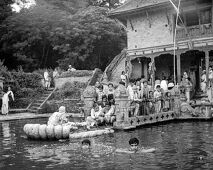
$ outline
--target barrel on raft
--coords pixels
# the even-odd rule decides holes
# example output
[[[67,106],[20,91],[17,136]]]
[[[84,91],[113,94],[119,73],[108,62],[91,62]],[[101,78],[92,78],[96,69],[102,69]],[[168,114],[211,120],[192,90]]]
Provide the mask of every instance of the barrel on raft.
[[[114,133],[114,130],[109,128],[105,128],[107,129],[98,130],[90,131],[75,133],[69,134],[69,138],[71,139],[86,138],[97,136],[105,134]]]
[[[44,139],[42,140],[51,139],[65,139],[69,138],[70,131],[78,129],[76,126],[72,126],[69,124],[53,126],[54,125],[50,125],[42,124],[44,125],[36,124],[26,124],[23,129],[28,138],[33,139]]]

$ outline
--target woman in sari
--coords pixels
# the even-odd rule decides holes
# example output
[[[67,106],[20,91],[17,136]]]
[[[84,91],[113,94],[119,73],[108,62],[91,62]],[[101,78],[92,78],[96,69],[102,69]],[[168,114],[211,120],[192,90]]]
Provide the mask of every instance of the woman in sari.
[[[1,108],[2,114],[7,115],[9,111],[9,96],[11,96],[13,101],[14,101],[14,96],[13,92],[12,92],[10,87],[8,87],[8,89],[7,93],[4,93],[2,99],[2,110]]]

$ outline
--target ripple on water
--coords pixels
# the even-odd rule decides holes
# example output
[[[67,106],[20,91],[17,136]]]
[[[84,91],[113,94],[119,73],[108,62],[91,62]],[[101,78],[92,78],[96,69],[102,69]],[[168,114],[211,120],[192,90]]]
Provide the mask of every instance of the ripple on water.
[[[80,144],[81,140],[57,142],[59,141],[33,141],[27,140],[23,132],[23,126],[27,123],[45,123],[47,119],[36,119],[32,120],[25,120],[6,122],[0,122],[0,169],[7,167],[9,165],[11,169],[15,169],[18,166],[27,169],[43,169],[47,168],[52,169],[132,169],[163,169],[211,169],[213,166],[213,122],[199,122],[171,123],[157,126],[140,128],[133,131],[123,132],[123,131],[108,135],[91,138],[92,148],[87,150],[81,149]],[[114,152],[115,148],[129,148],[128,140],[132,137],[137,137],[140,141],[140,146],[157,148],[156,153],[144,154],[123,154]],[[30,162],[27,164],[24,162]]]

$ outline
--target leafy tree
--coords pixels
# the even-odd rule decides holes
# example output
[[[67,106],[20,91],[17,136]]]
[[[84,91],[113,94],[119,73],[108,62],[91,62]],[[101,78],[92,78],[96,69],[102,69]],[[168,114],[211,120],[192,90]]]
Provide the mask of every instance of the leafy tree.
[[[122,4],[124,2],[121,0],[88,0],[88,2],[90,5],[104,7],[108,7],[110,9],[115,8]]]
[[[38,68],[51,67],[57,66],[57,62],[64,70],[71,63],[78,69],[93,69],[97,67],[104,69],[111,59],[121,51],[125,46],[125,32],[114,20],[107,18],[107,8],[90,6],[82,0],[77,2],[66,0],[37,0],[37,5],[29,10],[24,10],[9,17],[1,24],[0,29],[2,36],[0,40],[0,59],[4,59],[5,63],[10,70],[22,64],[24,70],[31,71]]]

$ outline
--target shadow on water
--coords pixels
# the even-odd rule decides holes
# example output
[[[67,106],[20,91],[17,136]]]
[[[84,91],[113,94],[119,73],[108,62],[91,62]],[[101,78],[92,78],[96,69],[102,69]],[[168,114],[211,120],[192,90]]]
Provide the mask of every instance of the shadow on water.
[[[46,123],[46,119],[25,120],[2,122],[0,124],[0,169],[84,169],[110,169],[114,170],[121,169],[163,169],[211,169],[213,166],[212,158],[213,159],[213,122],[187,122],[160,124],[157,126],[150,126],[142,127],[133,131],[116,131],[116,133],[97,137],[91,139],[92,145],[91,149],[81,149],[80,144],[81,140],[65,141],[35,141],[27,139],[23,132],[23,126],[27,123]],[[158,149],[153,153],[135,154],[114,153],[115,148],[129,148],[128,140],[132,137],[137,137],[140,141],[140,147],[153,147]]]

